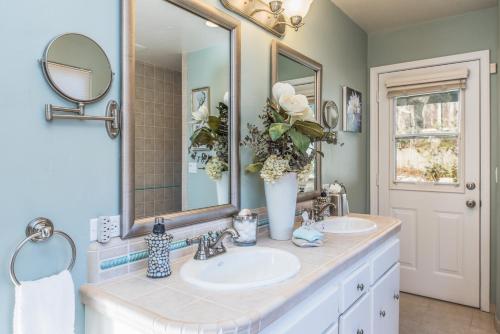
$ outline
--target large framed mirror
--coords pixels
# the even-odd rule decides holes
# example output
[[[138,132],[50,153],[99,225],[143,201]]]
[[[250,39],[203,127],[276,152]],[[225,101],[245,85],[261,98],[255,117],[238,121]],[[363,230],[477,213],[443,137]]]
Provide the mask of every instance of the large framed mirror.
[[[174,228],[230,216],[236,213],[239,207],[239,87],[240,65],[240,31],[239,22],[230,16],[198,0],[124,0],[122,4],[122,103],[123,113],[121,171],[121,199],[122,237],[126,238],[150,233],[155,217],[164,217],[168,228]]]
[[[294,87],[297,94],[301,94],[306,96],[309,102],[310,107],[314,111],[316,120],[321,124],[321,120],[322,65],[279,41],[273,40],[271,48],[271,87],[277,82],[285,82],[290,84]],[[321,186],[321,160],[319,156],[314,161],[315,167],[306,183],[299,184],[298,195],[298,201],[302,201],[309,200],[316,197],[320,194]],[[321,146],[316,148],[321,152]]]

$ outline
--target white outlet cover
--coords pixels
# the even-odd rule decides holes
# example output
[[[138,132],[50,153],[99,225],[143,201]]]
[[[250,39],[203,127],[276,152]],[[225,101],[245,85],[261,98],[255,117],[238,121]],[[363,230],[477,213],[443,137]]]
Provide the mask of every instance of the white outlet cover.
[[[120,235],[121,228],[120,227],[120,215],[117,215],[113,216],[108,216],[110,219],[110,229],[109,234],[110,238],[117,237],[121,236]],[[89,220],[89,230],[90,234],[89,239],[92,243],[92,241],[97,241],[98,228],[98,224],[99,218],[93,218]]]

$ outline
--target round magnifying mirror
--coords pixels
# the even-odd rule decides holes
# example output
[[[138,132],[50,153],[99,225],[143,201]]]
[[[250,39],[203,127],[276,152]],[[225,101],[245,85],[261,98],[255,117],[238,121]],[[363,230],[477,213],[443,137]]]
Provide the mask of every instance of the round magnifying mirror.
[[[323,117],[323,121],[326,126],[331,129],[335,129],[337,127],[339,119],[339,113],[338,108],[335,102],[333,101],[326,101],[323,107],[323,111],[322,115]]]
[[[95,41],[88,37],[80,34],[73,33],[69,33],[58,36],[50,42],[45,51],[42,66],[45,76],[51,87],[63,97],[73,102],[80,103],[90,103],[98,100],[107,93],[111,85],[113,75],[108,57],[103,50]]]

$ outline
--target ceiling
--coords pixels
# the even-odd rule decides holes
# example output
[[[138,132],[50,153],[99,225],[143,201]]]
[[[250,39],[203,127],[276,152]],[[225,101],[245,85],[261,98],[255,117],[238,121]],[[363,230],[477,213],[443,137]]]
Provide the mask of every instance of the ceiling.
[[[137,59],[172,70],[181,71],[182,65],[182,54],[197,51],[218,45],[224,45],[229,51],[230,39],[230,32],[224,28],[218,27],[213,28],[206,25],[206,20],[163,0],[141,0],[136,2],[136,55]]]
[[[472,11],[495,6],[497,5],[497,0],[331,0],[337,6],[368,33],[394,29],[413,24],[444,17],[457,15]]]

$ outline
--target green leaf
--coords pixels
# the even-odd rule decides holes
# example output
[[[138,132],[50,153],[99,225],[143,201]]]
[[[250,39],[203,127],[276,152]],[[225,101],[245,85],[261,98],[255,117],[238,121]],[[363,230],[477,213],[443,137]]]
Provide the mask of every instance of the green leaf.
[[[316,122],[306,121],[296,120],[293,126],[296,130],[307,136],[312,139],[320,139],[322,138],[324,134],[324,130],[322,126]]]
[[[302,154],[305,154],[310,145],[311,141],[311,139],[307,136],[294,129],[290,129],[288,133],[293,143],[298,149]]]
[[[218,117],[214,116],[209,116],[208,121],[207,123],[209,127],[212,131],[216,131],[218,128],[220,123],[220,119]]]
[[[285,121],[285,120],[278,112],[274,111],[272,113],[274,119],[276,123],[284,123]]]
[[[213,135],[212,134],[208,128],[204,127],[198,129],[194,132],[190,138],[191,144],[191,145],[195,147],[205,145],[209,145],[213,143],[214,139]]]
[[[247,166],[245,169],[246,172],[253,173],[259,172],[262,168],[263,167],[263,163],[259,163],[261,162],[257,163],[253,163],[248,165]]]
[[[272,142],[278,139],[291,128],[291,125],[284,123],[272,123],[269,128],[269,134],[271,138]]]

